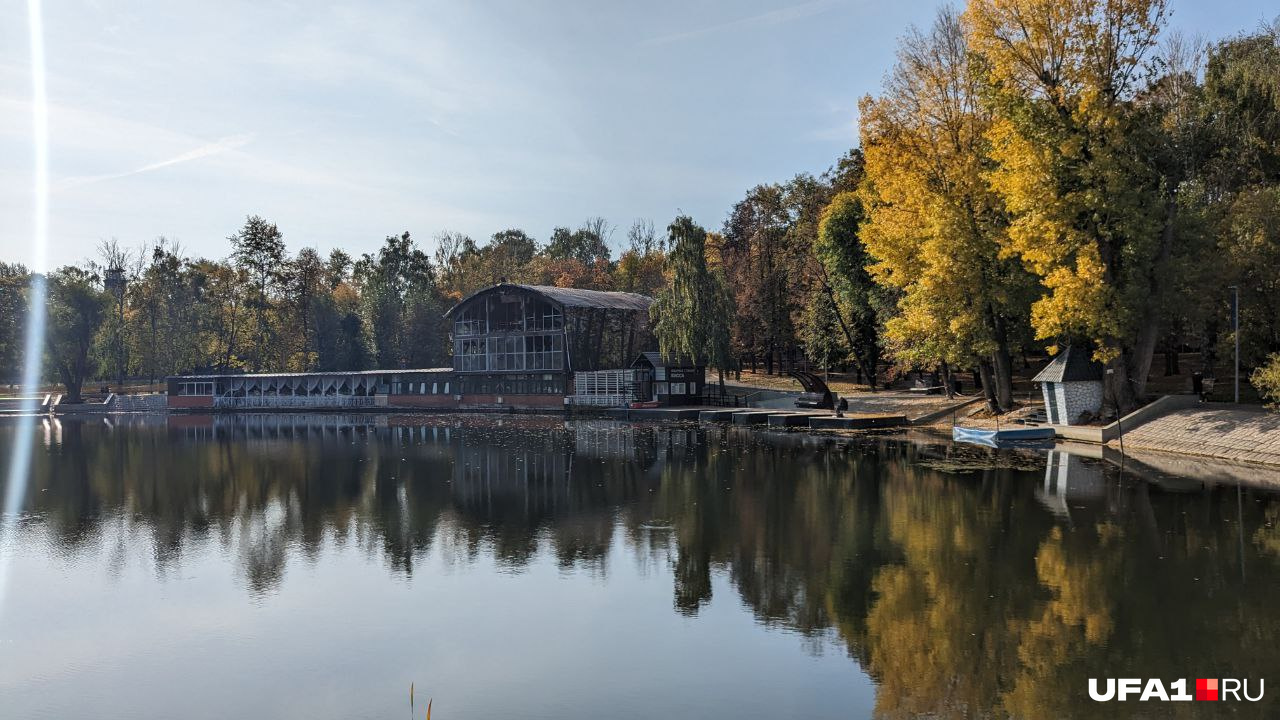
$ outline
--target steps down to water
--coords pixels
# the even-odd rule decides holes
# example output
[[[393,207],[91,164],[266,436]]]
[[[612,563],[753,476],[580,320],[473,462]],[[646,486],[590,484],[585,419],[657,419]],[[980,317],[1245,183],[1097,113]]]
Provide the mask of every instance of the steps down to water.
[[[167,408],[167,397],[162,394],[147,394],[143,395],[114,395],[110,407],[110,412],[164,412]]]

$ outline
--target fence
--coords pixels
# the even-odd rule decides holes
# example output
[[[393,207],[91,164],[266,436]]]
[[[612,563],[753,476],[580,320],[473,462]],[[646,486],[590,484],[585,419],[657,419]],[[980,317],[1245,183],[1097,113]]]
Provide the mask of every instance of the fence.
[[[635,400],[635,371],[629,369],[591,371],[575,372],[573,376],[573,393],[570,397],[570,404],[606,407],[625,407]]]
[[[266,395],[239,397],[218,396],[214,398],[214,407],[235,409],[248,408],[308,408],[331,407],[376,407],[376,398],[371,396],[333,395],[299,396],[274,396]]]
[[[702,405],[722,407],[748,407],[750,400],[750,395],[734,394],[727,392],[727,387],[723,392],[718,384],[708,382],[703,386]]]

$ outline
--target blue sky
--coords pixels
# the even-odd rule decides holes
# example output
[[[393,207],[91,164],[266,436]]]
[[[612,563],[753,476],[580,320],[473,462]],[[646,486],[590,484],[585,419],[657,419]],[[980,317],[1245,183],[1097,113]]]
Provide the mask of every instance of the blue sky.
[[[616,247],[633,218],[651,218],[660,229],[680,210],[711,228],[720,226],[731,204],[753,185],[824,169],[855,143],[857,98],[877,90],[905,27],[930,23],[937,3],[845,0],[708,2],[360,2],[327,5],[292,2],[102,0],[45,3],[52,180],[49,262],[56,265],[91,257],[99,240],[114,237],[133,247],[161,235],[177,240],[194,256],[223,257],[229,236],[251,212],[278,222],[292,251],[304,245],[369,252],[387,235],[408,229],[428,248],[441,230],[463,231],[480,240],[500,229],[519,226],[544,242],[552,228],[601,214],[617,226]],[[0,260],[26,261],[32,226],[30,86],[24,0],[0,1],[0,132]],[[1253,28],[1278,12],[1272,2],[1174,0],[1172,27],[1211,38]]]

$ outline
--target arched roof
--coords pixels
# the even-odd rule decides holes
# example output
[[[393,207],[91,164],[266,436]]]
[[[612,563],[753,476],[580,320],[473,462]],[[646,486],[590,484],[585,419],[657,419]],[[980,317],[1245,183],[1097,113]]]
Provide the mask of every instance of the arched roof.
[[[544,299],[563,308],[590,308],[641,311],[647,310],[654,300],[647,295],[625,292],[592,290],[539,285],[530,285],[510,283],[501,283],[471,293],[456,304],[445,313],[446,318],[450,316],[459,308],[482,296],[492,293],[515,292],[526,292],[540,296]]]

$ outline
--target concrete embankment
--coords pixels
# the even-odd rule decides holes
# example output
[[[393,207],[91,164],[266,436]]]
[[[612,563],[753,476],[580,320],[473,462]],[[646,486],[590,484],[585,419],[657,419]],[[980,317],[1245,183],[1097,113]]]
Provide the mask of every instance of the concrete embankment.
[[[1259,408],[1245,408],[1224,404],[1200,404],[1193,407],[1179,408],[1148,421],[1133,429],[1125,428],[1123,444],[1126,451],[1145,450],[1268,465],[1280,466],[1280,414]],[[1108,443],[1109,447],[1118,448],[1122,440],[1118,436]]]

